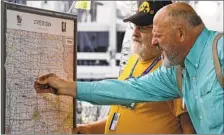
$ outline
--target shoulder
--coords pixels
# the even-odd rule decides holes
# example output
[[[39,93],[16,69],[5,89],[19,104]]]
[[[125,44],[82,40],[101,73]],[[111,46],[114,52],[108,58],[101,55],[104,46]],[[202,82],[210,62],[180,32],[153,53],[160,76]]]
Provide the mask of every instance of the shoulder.
[[[131,55],[128,59],[127,63],[126,63],[125,67],[128,67],[134,65],[138,57],[137,55]]]
[[[137,55],[132,55],[128,58],[128,62],[127,63],[133,62],[133,61],[137,60],[138,55],[137,57]]]
[[[120,74],[118,78],[119,80],[123,80],[127,78],[130,73],[132,66],[133,66],[137,59],[137,55],[131,55],[128,59],[127,63],[125,65],[123,70],[119,72],[121,73]]]

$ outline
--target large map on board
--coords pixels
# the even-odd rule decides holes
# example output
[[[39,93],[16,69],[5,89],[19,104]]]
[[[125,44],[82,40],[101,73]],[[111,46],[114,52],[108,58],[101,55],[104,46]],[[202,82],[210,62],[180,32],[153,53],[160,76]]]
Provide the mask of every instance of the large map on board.
[[[34,133],[38,134],[57,133],[71,133],[73,118],[73,100],[71,97],[63,96],[55,96],[51,94],[43,94],[37,95],[33,87],[35,78],[48,73],[55,73],[59,76],[67,80],[73,80],[73,56],[74,44],[73,46],[74,38],[74,21],[57,18],[38,15],[10,10],[7,10],[6,48],[6,61],[4,66],[6,73],[6,114],[5,133],[18,134],[29,134]]]

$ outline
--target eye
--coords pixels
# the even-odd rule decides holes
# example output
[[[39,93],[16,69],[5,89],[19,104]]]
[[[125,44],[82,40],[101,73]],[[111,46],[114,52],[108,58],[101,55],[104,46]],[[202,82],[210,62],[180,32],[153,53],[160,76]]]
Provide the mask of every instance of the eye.
[[[138,27],[140,31],[146,29],[142,26],[138,26]]]
[[[153,29],[153,26],[146,26],[148,27],[144,27],[147,29]]]

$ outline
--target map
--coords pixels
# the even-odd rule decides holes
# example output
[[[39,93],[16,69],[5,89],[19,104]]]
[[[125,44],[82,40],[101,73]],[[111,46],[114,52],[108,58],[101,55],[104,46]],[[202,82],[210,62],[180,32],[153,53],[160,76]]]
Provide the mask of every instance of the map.
[[[56,96],[52,94],[36,94],[34,87],[34,82],[36,78],[42,75],[50,73],[54,73],[66,80],[73,81],[73,52],[74,48],[73,41],[73,33],[67,35],[62,33],[60,27],[58,28],[60,32],[53,32],[49,33],[45,32],[50,30],[49,26],[54,27],[54,22],[61,22],[61,19],[50,17],[34,15],[27,13],[8,10],[9,15],[8,20],[18,18],[19,15],[23,20],[13,26],[7,26],[6,33],[6,60],[4,65],[6,73],[6,103],[5,134],[47,134],[52,133],[65,134],[72,133],[73,121],[73,98],[66,96]],[[26,19],[32,22],[33,26],[32,28],[27,28],[25,24]],[[37,18],[43,20],[39,26]],[[65,30],[66,26],[64,19],[64,32]],[[58,19],[57,21],[52,20],[54,19]],[[28,16],[32,15],[32,18]],[[74,28],[74,23],[72,29]]]

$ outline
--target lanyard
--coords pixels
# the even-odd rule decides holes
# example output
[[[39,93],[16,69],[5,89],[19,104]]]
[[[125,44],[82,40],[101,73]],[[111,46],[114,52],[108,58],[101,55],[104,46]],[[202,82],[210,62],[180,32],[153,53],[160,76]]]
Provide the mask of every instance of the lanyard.
[[[161,56],[160,56],[156,58],[152,63],[141,75],[142,76],[143,76],[150,72],[157,63],[161,60]],[[139,59],[135,62],[134,66],[133,66],[128,78],[126,79],[133,78],[133,73],[139,60]]]
[[[149,65],[147,69],[140,75],[143,76],[150,72],[157,63],[161,60],[161,56],[158,57],[153,61],[151,65]],[[126,79],[133,78],[133,75],[132,77],[135,68],[139,60],[139,58],[135,63],[133,67],[132,68],[131,73],[130,73],[128,78]],[[126,107],[130,109],[134,109],[136,104],[135,102],[131,103],[130,105],[126,106]]]

